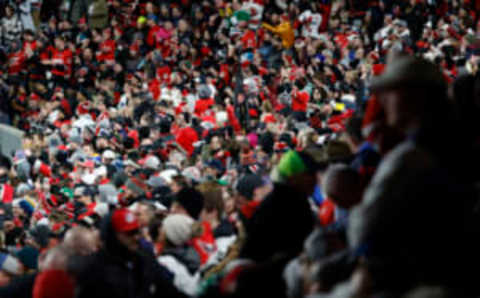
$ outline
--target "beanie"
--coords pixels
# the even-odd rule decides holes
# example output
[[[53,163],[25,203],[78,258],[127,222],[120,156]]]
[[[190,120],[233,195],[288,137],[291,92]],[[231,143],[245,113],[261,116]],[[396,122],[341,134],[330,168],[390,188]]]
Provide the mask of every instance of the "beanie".
[[[174,214],[166,217],[163,223],[163,229],[165,233],[167,239],[173,244],[177,246],[181,246],[183,245],[192,238],[192,227],[194,220],[186,215],[178,214]]]

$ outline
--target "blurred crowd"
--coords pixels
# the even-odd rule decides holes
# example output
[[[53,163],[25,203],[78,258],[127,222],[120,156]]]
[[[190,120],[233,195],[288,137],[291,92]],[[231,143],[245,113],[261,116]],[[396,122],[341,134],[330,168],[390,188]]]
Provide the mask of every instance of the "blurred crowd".
[[[480,0],[218,0],[212,1],[83,0],[0,0],[0,239],[0,297],[60,298],[228,297],[478,297],[474,271],[480,264],[480,173]],[[8,140],[8,126],[21,131],[20,147],[7,151],[15,143]]]

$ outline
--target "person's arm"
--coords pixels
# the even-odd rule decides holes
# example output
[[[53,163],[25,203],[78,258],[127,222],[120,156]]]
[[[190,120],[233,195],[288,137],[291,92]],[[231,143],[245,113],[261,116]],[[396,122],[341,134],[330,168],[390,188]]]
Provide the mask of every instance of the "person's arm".
[[[266,29],[274,33],[278,33],[279,31],[278,32],[278,27],[275,27],[266,23],[262,23],[262,26]]]

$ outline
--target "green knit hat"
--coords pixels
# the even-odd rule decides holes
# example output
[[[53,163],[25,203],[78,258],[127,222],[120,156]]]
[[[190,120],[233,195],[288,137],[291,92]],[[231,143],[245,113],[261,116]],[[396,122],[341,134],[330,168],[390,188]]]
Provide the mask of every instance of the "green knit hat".
[[[274,182],[283,182],[290,177],[306,172],[308,168],[304,161],[298,152],[293,150],[290,150],[283,155],[280,161],[277,165],[272,172],[271,177]]]

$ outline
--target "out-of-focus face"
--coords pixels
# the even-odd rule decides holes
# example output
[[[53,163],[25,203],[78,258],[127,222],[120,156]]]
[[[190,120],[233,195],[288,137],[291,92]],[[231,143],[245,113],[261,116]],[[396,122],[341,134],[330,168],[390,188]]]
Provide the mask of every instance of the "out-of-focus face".
[[[83,55],[84,59],[89,61],[92,60],[93,56],[93,52],[92,52],[91,48],[87,48],[83,51]]]
[[[60,38],[56,38],[55,41],[55,45],[57,49],[61,51],[64,50],[65,46],[65,42]]]
[[[384,108],[386,117],[387,124],[395,128],[401,129],[405,129],[408,125],[410,121],[415,115],[413,107],[405,97],[401,90],[385,90],[378,93],[379,100]]]
[[[173,202],[170,209],[170,214],[181,214],[189,216],[189,215],[185,208],[177,202]]]
[[[172,16],[175,18],[177,18],[181,16],[181,12],[179,8],[178,7],[174,7],[172,10]]]
[[[154,215],[149,208],[149,207],[142,204],[139,204],[135,210],[134,213],[138,220],[141,227],[147,227],[150,223],[153,218]]]
[[[6,16],[9,18],[13,15],[13,11],[11,7],[10,6],[6,6],[5,11]]]
[[[146,5],[145,10],[146,8],[146,12],[150,14],[153,13],[153,4],[150,2],[149,1]]]
[[[212,138],[210,146],[212,150],[217,150],[221,149],[221,141],[219,137],[217,136],[216,136]]]
[[[139,248],[139,243],[141,235],[138,229],[137,230],[133,230],[128,232],[120,232],[116,233],[116,236],[119,242],[124,246],[131,252],[136,252]]]
[[[182,19],[182,20],[179,21],[178,25],[178,29],[180,32],[184,32],[188,31],[188,25],[186,21]]]

